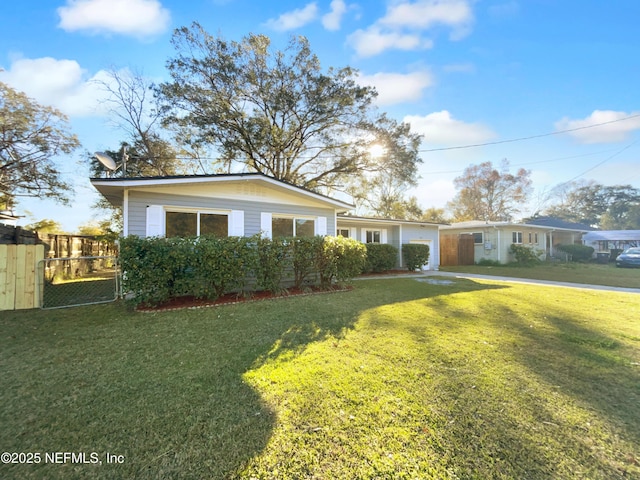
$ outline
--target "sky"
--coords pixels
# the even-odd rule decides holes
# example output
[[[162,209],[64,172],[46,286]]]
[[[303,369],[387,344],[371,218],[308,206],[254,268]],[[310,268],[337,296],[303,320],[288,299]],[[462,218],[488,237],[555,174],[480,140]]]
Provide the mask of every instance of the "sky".
[[[358,70],[358,82],[378,89],[377,108],[397,120],[409,123],[422,137],[418,186],[408,191],[423,208],[442,208],[456,193],[454,181],[469,166],[491,161],[497,168],[506,158],[512,174],[521,167],[531,171],[534,193],[522,213],[525,217],[545,206],[543,199],[556,187],[567,182],[594,180],[605,185],[640,185],[640,37],[637,33],[640,5],[637,0],[304,0],[19,0],[0,3],[0,80],[27,94],[41,104],[53,106],[66,114],[82,145],[74,154],[56,160],[65,178],[74,184],[74,194],[69,208],[46,200],[20,199],[16,213],[24,216],[21,225],[46,218],[57,220],[69,232],[92,220],[97,212],[90,207],[99,196],[90,184],[86,153],[114,148],[124,136],[111,122],[99,81],[105,81],[109,70],[137,71],[155,82],[169,81],[166,64],[176,53],[170,41],[174,30],[198,21],[209,33],[238,41],[251,32],[269,35],[275,48],[283,48],[292,35],[306,36],[324,69],[349,66]]]

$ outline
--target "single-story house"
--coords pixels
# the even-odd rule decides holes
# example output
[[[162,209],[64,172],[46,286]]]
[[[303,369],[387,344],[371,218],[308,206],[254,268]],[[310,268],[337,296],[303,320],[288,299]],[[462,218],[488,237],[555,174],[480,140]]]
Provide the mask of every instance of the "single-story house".
[[[342,235],[367,243],[389,243],[399,248],[398,267],[402,267],[401,247],[403,243],[425,243],[431,245],[431,260],[425,268],[437,269],[439,265],[439,224],[368,218],[345,215],[355,207],[348,202],[323,195],[259,173],[231,174],[124,178],[92,178],[91,183],[111,204],[123,208],[123,235],[152,236],[180,236],[210,234],[225,236],[249,236],[260,234],[267,237],[284,236]]]
[[[546,259],[558,256],[557,246],[563,244],[581,243],[582,235],[592,228],[578,224],[558,223],[546,216],[546,221],[542,222],[537,219],[524,223],[481,221],[471,221],[455,223],[440,228],[440,244],[442,249],[461,236],[467,237],[468,241],[463,243],[469,250],[468,254],[459,251],[458,256],[441,254],[442,265],[453,265],[462,264],[457,260],[461,257],[470,259],[467,263],[477,263],[482,260],[489,260],[501,263],[509,263],[516,259],[510,251],[511,244],[522,244],[540,252],[540,259]],[[455,243],[457,249],[458,243]]]
[[[611,253],[612,249],[616,252],[631,247],[636,247],[640,246],[640,230],[603,230],[590,232],[586,234],[582,238],[584,245],[593,247],[596,253]]]

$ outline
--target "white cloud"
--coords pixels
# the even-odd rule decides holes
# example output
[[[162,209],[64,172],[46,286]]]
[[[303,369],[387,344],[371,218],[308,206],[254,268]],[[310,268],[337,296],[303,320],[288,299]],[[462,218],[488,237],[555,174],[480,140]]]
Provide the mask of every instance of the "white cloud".
[[[485,142],[497,137],[496,134],[488,127],[479,123],[466,123],[462,121],[454,119],[448,111],[444,110],[439,112],[435,112],[425,116],[406,116],[403,121],[411,124],[412,130],[417,133],[423,135],[423,145],[458,146]]]
[[[413,50],[429,48],[433,47],[433,41],[424,37],[423,33],[437,26],[443,26],[451,29],[450,40],[458,40],[469,34],[474,19],[471,7],[471,0],[422,0],[410,1],[402,0],[392,2],[385,15],[372,25],[363,30],[357,30],[347,39],[359,56],[366,57],[376,55],[388,49]]]
[[[555,123],[555,126],[558,131],[574,129],[580,129],[575,131],[566,133],[582,143],[588,144],[621,142],[628,139],[633,131],[640,130],[640,111],[628,113],[620,111],[604,110],[594,110],[591,115],[583,119],[572,120],[566,117]],[[622,120],[628,117],[633,117],[626,120]],[[584,128],[592,126],[591,128]]]
[[[432,40],[423,39],[420,35],[413,33],[404,33],[392,31],[383,32],[378,26],[372,26],[365,30],[358,30],[348,37],[348,41],[356,51],[359,56],[364,57],[369,57],[377,55],[388,49],[407,50],[427,49],[432,48],[433,44]]]
[[[299,28],[315,20],[318,15],[318,9],[317,4],[314,2],[308,4],[303,8],[294,10],[281,15],[276,19],[269,19],[266,23],[267,26],[277,31],[286,31]]]
[[[347,12],[347,7],[344,0],[332,0],[330,5],[331,11],[323,16],[322,21],[323,26],[328,30],[335,31],[340,29],[340,25],[343,15]]]
[[[69,116],[88,116],[105,114],[105,107],[100,103],[105,96],[105,92],[98,82],[105,82],[109,79],[105,71],[101,71],[92,77],[74,60],[59,60],[49,57],[34,59],[21,59],[14,61],[8,70],[0,73],[0,79],[14,88],[25,93],[36,100],[40,104],[53,106]]]
[[[460,29],[466,31],[468,27],[473,21],[473,14],[468,0],[419,0],[415,2],[403,2],[392,5],[385,16],[378,23],[395,28],[409,28],[425,30],[439,24],[453,27],[455,32]]]
[[[57,9],[60,19],[59,27],[67,31],[86,31],[94,34],[105,33],[113,33],[143,38],[161,33],[169,29],[170,19],[170,12],[157,0],[67,0],[67,5]]]
[[[373,75],[359,75],[357,82],[362,85],[374,86],[378,92],[377,104],[382,106],[396,104],[420,99],[422,95],[422,91],[434,84],[433,78],[431,74],[423,71],[406,74],[394,73],[377,73]]]

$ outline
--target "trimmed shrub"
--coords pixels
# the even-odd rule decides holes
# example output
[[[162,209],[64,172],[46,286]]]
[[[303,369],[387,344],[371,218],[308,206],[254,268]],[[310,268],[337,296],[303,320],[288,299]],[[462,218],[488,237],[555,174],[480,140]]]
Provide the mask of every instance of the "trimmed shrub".
[[[289,239],[292,245],[292,260],[294,275],[294,287],[301,288],[311,283],[316,283],[309,278],[316,273],[316,259],[321,257],[323,253],[323,237],[319,236],[313,237],[293,237]]]
[[[592,247],[580,244],[565,244],[561,245],[557,245],[557,249],[569,255],[570,257],[570,261],[577,262],[585,262],[589,261],[592,257],[594,252],[594,248]]]
[[[315,266],[320,278],[320,285],[324,288],[328,288],[335,282],[343,283],[348,282],[361,273],[364,267],[366,260],[366,248],[364,244],[354,239],[339,237],[324,237],[322,244],[322,249],[321,254],[316,257]]]
[[[512,244],[509,251],[515,255],[516,263],[520,266],[532,266],[541,263],[537,253],[533,248],[518,244]]]
[[[214,299],[226,293],[246,290],[250,281],[254,282],[257,289],[279,293],[285,290],[283,283],[293,275],[296,287],[319,284],[328,288],[334,281],[345,282],[362,272],[366,251],[364,244],[340,237],[285,238],[267,239],[258,236],[218,238],[212,237],[184,238],[143,238],[131,236],[120,239],[120,260],[123,273],[123,290],[132,296],[133,304],[156,305],[175,297],[186,296]]]
[[[284,289],[282,285],[284,276],[286,272],[291,270],[292,266],[291,262],[292,258],[291,252],[292,248],[292,243],[287,238],[278,238],[274,239],[258,237],[255,242],[256,250],[256,264],[254,270],[258,289],[271,291],[273,293],[281,293]]]
[[[430,253],[428,244],[402,244],[402,252],[403,260],[409,271],[419,270],[422,266],[428,263]]]
[[[394,268],[397,262],[398,254],[398,249],[389,244],[383,244],[370,243],[365,244],[366,248],[367,256],[365,267],[365,272],[382,272],[390,270]]]

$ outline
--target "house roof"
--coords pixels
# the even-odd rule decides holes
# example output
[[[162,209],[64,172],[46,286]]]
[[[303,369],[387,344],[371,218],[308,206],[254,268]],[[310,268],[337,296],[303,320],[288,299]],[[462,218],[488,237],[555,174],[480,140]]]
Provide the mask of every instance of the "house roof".
[[[122,204],[125,190],[131,189],[135,190],[163,186],[211,185],[212,187],[221,182],[250,182],[267,185],[297,195],[313,199],[337,209],[346,211],[352,209],[354,205],[292,184],[260,173],[238,173],[236,174],[194,175],[160,176],[150,177],[100,178],[90,178],[91,183],[109,202],[117,206]]]
[[[469,230],[474,229],[479,229],[491,227],[498,228],[502,227],[515,228],[533,228],[547,231],[551,230],[555,231],[560,230],[578,232],[583,232],[593,230],[591,227],[579,224],[570,224],[574,227],[565,226],[563,227],[550,225],[534,224],[529,222],[523,223],[512,222],[482,221],[468,221],[455,223],[448,226],[443,226],[442,229],[465,229]],[[576,225],[579,227],[587,227],[585,228],[577,228]]]
[[[524,223],[528,225],[538,225],[555,228],[560,228],[565,229],[587,231],[593,231],[597,229],[585,224],[565,221],[565,220],[556,217],[548,216],[539,216],[533,218],[527,219]]]
[[[389,224],[397,225],[402,224],[427,225],[437,226],[446,225],[433,222],[423,221],[417,221],[398,219],[391,219],[375,217],[356,216],[347,214],[339,214],[337,217],[338,221],[340,220],[360,222]]]
[[[595,231],[587,233],[583,237],[583,242],[604,241],[640,241],[640,230],[611,230],[607,231]]]

